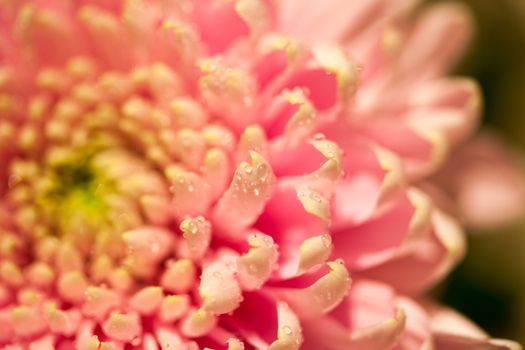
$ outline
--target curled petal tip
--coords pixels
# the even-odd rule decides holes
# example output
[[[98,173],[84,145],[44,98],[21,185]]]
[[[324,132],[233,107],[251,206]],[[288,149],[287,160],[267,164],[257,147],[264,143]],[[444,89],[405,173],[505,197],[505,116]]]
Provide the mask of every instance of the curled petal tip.
[[[330,234],[324,234],[319,236],[315,236],[307,239],[301,244],[300,249],[299,272],[304,272],[317,265],[324,263],[331,253],[333,248],[331,236]]]
[[[199,293],[203,300],[202,310],[218,315],[232,312],[239,306],[243,299],[240,287],[231,268],[220,262],[215,262],[204,267],[201,277],[201,282],[199,286]]]
[[[402,309],[397,309],[395,315],[391,318],[376,325],[364,328],[353,332],[351,336],[351,341],[357,346],[361,346],[364,348],[388,348],[396,344],[404,329],[405,329],[406,315]]]
[[[189,252],[192,257],[197,259],[202,257],[206,252],[210,243],[211,239],[211,225],[204,217],[200,216],[195,218],[187,218],[181,222],[180,226],[179,226],[187,243]]]
[[[285,302],[281,302],[277,304],[278,327],[277,334],[277,339],[269,346],[268,350],[296,350],[300,348],[303,342],[303,335],[299,319],[293,312]]]
[[[278,255],[277,247],[270,236],[258,233],[249,236],[248,241],[250,246],[250,250],[239,258],[237,263],[239,278],[243,287],[247,289],[256,289],[263,285],[275,269]]]
[[[329,200],[317,192],[310,189],[302,186],[297,189],[297,197],[301,203],[306,212],[318,217],[324,221],[325,223],[329,223],[330,219],[330,204]]]
[[[230,186],[216,206],[213,213],[214,222],[223,227],[227,227],[230,232],[234,232],[239,231],[253,223],[260,215],[273,190],[276,179],[269,163],[258,153],[254,151],[249,151],[250,163],[246,162],[242,162],[238,167]]]

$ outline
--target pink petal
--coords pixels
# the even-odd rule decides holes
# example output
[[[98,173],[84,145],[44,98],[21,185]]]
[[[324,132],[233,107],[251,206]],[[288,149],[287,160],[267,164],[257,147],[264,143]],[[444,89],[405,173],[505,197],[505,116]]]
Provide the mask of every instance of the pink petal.
[[[424,305],[431,318],[435,342],[436,349],[469,350],[519,350],[523,348],[517,343],[507,340],[491,339],[478,327],[459,313],[448,308],[432,303],[425,303]]]
[[[357,268],[361,269],[373,264],[375,260],[386,254],[393,249],[397,249],[406,238],[409,232],[410,222],[414,213],[414,207],[405,194],[398,199],[383,213],[378,213],[378,216],[358,226],[338,230],[332,234],[333,243],[335,248],[334,252],[335,256],[341,257],[350,268]]]
[[[91,42],[93,49],[97,55],[105,63],[111,67],[118,68],[130,68],[134,54],[127,48],[131,47],[128,33],[122,24],[115,15],[93,6],[87,5],[81,8],[78,13],[79,19],[87,34],[87,39]]]
[[[305,9],[303,1],[298,0],[284,0],[279,5],[279,25],[282,30],[288,33],[313,42],[336,41],[342,41],[354,35],[364,32],[373,24],[387,18],[394,12],[401,12],[411,5],[415,1],[391,1],[387,2],[375,0],[352,1],[334,0],[319,2]],[[328,24],[326,18],[331,18]],[[296,16],[299,12],[302,16]]]
[[[399,65],[399,70],[404,73],[412,76],[417,79],[425,77],[434,76],[442,73],[450,67],[454,65],[455,61],[461,56],[471,35],[472,28],[471,19],[469,13],[463,5],[457,4],[445,4],[429,6],[420,17],[417,24],[410,34],[405,45],[402,49]],[[417,78],[414,73],[418,70]]]
[[[305,349],[356,350],[375,350],[392,348],[398,342],[405,326],[406,314],[395,306],[395,296],[392,289],[385,285],[369,281],[358,280],[353,286],[344,301],[333,311],[328,315],[304,322]]]
[[[415,109],[411,109],[407,117],[409,124],[419,129],[424,128],[438,130],[445,135],[451,144],[455,145],[468,137],[476,128],[480,110],[480,94],[479,89],[475,82],[467,79],[448,79],[434,81],[424,84],[412,95],[409,104]]]
[[[318,110],[323,111],[332,107],[336,104],[338,96],[338,86],[336,74],[330,72],[320,66],[319,68],[311,68],[298,71],[290,77],[284,87],[285,88],[290,89],[298,87],[306,90],[308,98]]]
[[[223,51],[236,40],[251,33],[248,25],[235,9],[235,1],[207,0],[203,0],[196,3],[196,21],[202,38],[207,44],[212,54]],[[221,31],[216,29],[221,27]]]
[[[367,276],[390,283],[403,292],[413,294],[418,294],[432,286],[446,275],[450,270],[463,256],[465,247],[465,238],[457,222],[450,217],[438,211],[433,211],[432,216],[433,229],[427,233],[408,242],[382,263],[371,268],[366,271]],[[398,273],[404,271],[403,275]]]
[[[219,228],[222,234],[226,234],[234,238],[238,238],[239,234],[244,229],[254,223],[262,212],[273,190],[275,181],[275,177],[270,166],[264,158],[256,152],[252,151],[250,153],[251,160],[250,163],[242,162],[237,169],[235,173],[234,178],[230,186],[213,210],[213,224]]]
[[[477,228],[490,230],[515,221],[523,216],[525,208],[525,189],[523,185],[525,176],[525,168],[519,156],[515,154],[498,139],[496,135],[488,133],[483,133],[459,149],[445,166],[437,175],[435,180],[457,204],[457,208],[449,208],[452,210],[456,209],[469,225]]]
[[[31,54],[34,61],[44,65],[60,65],[65,64],[68,58],[77,54],[85,53],[85,49],[82,44],[84,40],[77,40],[81,36],[78,30],[70,19],[69,13],[65,13],[64,9],[46,9],[35,6],[27,6],[21,12],[19,20],[21,25],[18,32],[19,38],[22,43]]]
[[[305,288],[269,288],[278,298],[286,301],[297,313],[303,319],[310,318],[315,318],[330,311],[338,305],[343,299],[350,287],[351,280],[348,272],[342,261],[336,261],[334,262],[328,262],[329,272],[325,275],[321,277],[314,283]]]

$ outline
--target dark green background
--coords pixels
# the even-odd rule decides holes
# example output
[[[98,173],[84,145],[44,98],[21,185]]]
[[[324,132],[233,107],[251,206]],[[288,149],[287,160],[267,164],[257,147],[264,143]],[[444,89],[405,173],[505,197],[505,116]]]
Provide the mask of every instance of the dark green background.
[[[460,0],[472,9],[476,25],[476,35],[467,55],[453,74],[472,76],[480,83],[484,96],[483,127],[497,131],[506,141],[525,154],[525,0]],[[479,324],[494,337],[512,338],[525,344],[525,247],[525,223],[517,223],[511,227],[503,228],[495,232],[470,232],[468,254],[463,262],[443,284],[436,289],[435,293],[446,303],[461,311]],[[429,2],[446,2],[439,0],[434,0]]]

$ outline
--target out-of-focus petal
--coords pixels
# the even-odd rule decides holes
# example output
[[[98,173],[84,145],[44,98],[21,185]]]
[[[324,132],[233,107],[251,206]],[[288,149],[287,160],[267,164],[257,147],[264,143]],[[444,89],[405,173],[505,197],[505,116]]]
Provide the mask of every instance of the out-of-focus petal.
[[[452,200],[456,203],[456,207],[447,209],[457,210],[464,220],[473,227],[488,230],[496,228],[515,221],[523,217],[525,210],[525,167],[521,158],[506,146],[494,134],[486,133],[479,136],[459,149],[440,172],[435,176],[435,181],[443,187]]]

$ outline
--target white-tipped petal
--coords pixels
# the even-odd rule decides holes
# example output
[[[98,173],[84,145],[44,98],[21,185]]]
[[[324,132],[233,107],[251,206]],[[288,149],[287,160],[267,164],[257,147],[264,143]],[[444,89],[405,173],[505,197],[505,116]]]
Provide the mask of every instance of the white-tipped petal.
[[[267,138],[264,130],[258,125],[251,125],[246,128],[242,134],[240,138],[237,150],[236,158],[238,163],[249,159],[250,155],[249,154],[250,151],[254,151],[260,153],[263,157],[267,157]]]
[[[82,311],[84,314],[97,320],[102,320],[108,315],[111,310],[118,308],[121,304],[121,296],[112,290],[106,288],[98,287],[88,287],[85,293],[85,302]]]
[[[171,295],[165,297],[162,302],[160,309],[160,317],[162,321],[167,322],[173,322],[181,318],[189,311],[190,301],[189,297],[186,295]]]
[[[230,180],[231,170],[230,161],[226,152],[220,148],[211,148],[204,156],[203,168],[202,170],[204,179],[210,188],[210,192],[211,200],[214,201],[222,195],[227,187]]]
[[[163,288],[152,286],[146,287],[137,292],[130,298],[129,303],[132,309],[133,309],[140,314],[146,316],[154,314],[160,306],[164,297],[162,289]]]
[[[216,206],[213,213],[214,222],[229,232],[233,236],[256,221],[263,210],[266,203],[272,192],[275,182],[275,176],[268,162],[258,153],[254,151],[250,151],[250,163],[246,162],[242,162],[236,170],[233,181]]]
[[[217,317],[211,313],[206,311],[201,308],[190,313],[183,321],[181,326],[181,330],[182,334],[190,338],[202,336],[206,334],[216,326],[217,322]]]
[[[432,224],[432,212],[434,208],[432,201],[428,196],[421,191],[415,188],[410,188],[407,193],[410,201],[415,209],[415,213],[414,213],[410,223],[410,235],[413,236],[427,231],[431,226]]]
[[[400,158],[391,152],[381,147],[376,147],[375,151],[380,167],[386,172],[381,186],[380,201],[384,201],[389,199],[398,194],[404,187],[406,182],[405,179],[405,175],[402,162]]]
[[[242,300],[242,293],[239,285],[231,268],[224,263],[220,262],[213,262],[203,268],[199,289],[199,293],[203,301],[202,309],[207,312],[218,315],[231,312],[238,307]]]
[[[230,338],[228,341],[228,346],[227,350],[243,350],[245,349],[244,344],[243,342],[236,338]]]
[[[143,195],[140,199],[141,208],[149,221],[153,224],[158,225],[164,225],[168,223],[171,218],[171,204],[169,199],[164,196],[156,195]]]
[[[297,190],[297,197],[301,203],[306,212],[316,216],[323,220],[324,222],[329,223],[330,221],[330,204],[329,200],[317,192],[312,190],[305,186],[300,186]]]
[[[391,318],[379,324],[354,331],[351,335],[351,343],[355,344],[356,348],[362,347],[365,348],[371,348],[378,349],[389,348],[396,343],[405,328],[406,318],[405,312],[401,309],[397,309],[396,314]]]
[[[285,300],[296,309],[301,311],[305,317],[314,318],[326,313],[330,311],[340,303],[343,299],[350,287],[351,281],[348,271],[341,260],[326,263],[331,270],[310,286],[303,289],[274,289],[275,294]]]
[[[341,47],[333,45],[316,45],[313,49],[313,53],[316,59],[322,67],[336,75],[339,89],[339,98],[344,103],[348,101],[353,93],[355,92],[357,83],[357,73],[355,68]]]
[[[187,218],[181,222],[179,228],[182,230],[186,243],[187,241],[188,251],[191,257],[198,259],[203,257],[207,250],[211,240],[211,226],[209,222],[201,216],[194,218]]]
[[[169,261],[166,269],[162,275],[160,281],[161,286],[167,291],[177,293],[184,293],[190,290],[196,281],[196,268],[191,259],[181,259],[174,262]]]
[[[181,218],[187,215],[199,215],[204,213],[208,208],[210,200],[209,190],[201,177],[194,173],[182,170],[179,166],[171,166],[166,169],[166,174],[172,183],[170,189],[173,194],[173,207],[176,217]]]
[[[203,107],[196,101],[192,99],[185,97],[180,97],[172,100],[170,107],[176,123],[178,127],[185,128],[189,128],[196,129],[201,127],[205,125],[209,117]]]
[[[301,244],[300,249],[299,272],[304,272],[315,266],[323,263],[327,260],[331,253],[333,248],[332,241],[330,234],[325,234],[317,236],[311,237],[307,239]]]
[[[315,129],[316,125],[316,118],[317,112],[315,108],[305,95],[304,90],[297,88],[290,91],[286,91],[283,93],[283,97],[289,104],[297,107],[297,111],[290,118],[285,127],[285,135],[289,138],[300,140],[301,139],[305,139],[311,135]]]
[[[243,287],[250,290],[259,288],[270,276],[276,266],[278,254],[277,247],[270,236],[258,233],[248,236],[248,242],[250,246],[250,250],[239,258],[237,263],[239,278]]]
[[[161,349],[185,349],[184,344],[177,330],[166,326],[162,327],[156,328],[155,334]]]
[[[315,135],[313,139],[310,141],[314,148],[318,150],[322,155],[328,159],[332,159],[336,161],[339,166],[341,163],[341,150],[337,144],[324,138],[322,134],[318,135]]]
[[[277,339],[269,346],[268,350],[296,350],[301,347],[303,340],[302,329],[298,318],[291,310],[286,303],[280,302],[277,306],[278,324]]]
[[[139,317],[135,314],[112,313],[102,326],[104,333],[109,337],[115,340],[119,341],[130,342],[141,334],[142,330],[141,323]]]
[[[140,261],[157,262],[167,257],[171,252],[173,248],[173,236],[171,232],[165,229],[154,227],[143,227],[128,231],[123,234],[123,238],[128,248],[131,257],[139,259]]]

